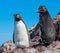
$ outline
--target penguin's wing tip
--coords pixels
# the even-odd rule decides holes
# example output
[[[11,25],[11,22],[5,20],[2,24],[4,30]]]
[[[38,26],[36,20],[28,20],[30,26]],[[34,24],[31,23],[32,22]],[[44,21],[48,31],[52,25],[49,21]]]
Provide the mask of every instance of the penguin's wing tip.
[[[15,43],[14,38],[14,32],[13,35],[13,43]]]

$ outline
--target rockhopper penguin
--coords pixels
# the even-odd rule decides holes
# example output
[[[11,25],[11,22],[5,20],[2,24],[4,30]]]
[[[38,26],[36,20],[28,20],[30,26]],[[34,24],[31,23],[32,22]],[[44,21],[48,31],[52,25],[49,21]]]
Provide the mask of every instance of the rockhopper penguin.
[[[41,37],[44,43],[49,45],[51,42],[55,40],[55,34],[56,32],[51,18],[50,17],[49,13],[46,8],[45,6],[40,6],[38,10],[37,9],[37,13],[39,13],[40,20],[41,26],[41,30],[42,34]]]
[[[26,26],[23,21],[20,15],[18,14],[14,14],[14,22],[15,20],[14,24],[14,28],[13,39],[14,44],[15,42],[16,47],[22,47],[20,46],[29,47],[29,43],[28,34]]]

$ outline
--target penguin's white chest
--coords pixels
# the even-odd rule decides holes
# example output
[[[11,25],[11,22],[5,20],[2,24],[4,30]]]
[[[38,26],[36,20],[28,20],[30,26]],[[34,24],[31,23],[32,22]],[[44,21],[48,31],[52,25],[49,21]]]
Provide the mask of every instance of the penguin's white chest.
[[[15,43],[17,46],[24,45],[22,46],[27,46],[28,48],[29,44],[28,35],[27,30],[25,24],[21,21],[17,22],[15,22],[14,33],[14,37]]]

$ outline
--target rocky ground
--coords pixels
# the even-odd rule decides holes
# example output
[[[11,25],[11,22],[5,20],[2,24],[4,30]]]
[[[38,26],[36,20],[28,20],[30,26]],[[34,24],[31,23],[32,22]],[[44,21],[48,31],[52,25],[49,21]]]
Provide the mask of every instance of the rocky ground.
[[[0,48],[0,53],[60,53],[60,42],[58,41],[54,41],[48,46],[47,47],[43,46],[38,46],[35,48],[31,47],[22,49],[21,48],[17,48],[14,43],[10,40],[10,41],[7,42],[3,44]]]

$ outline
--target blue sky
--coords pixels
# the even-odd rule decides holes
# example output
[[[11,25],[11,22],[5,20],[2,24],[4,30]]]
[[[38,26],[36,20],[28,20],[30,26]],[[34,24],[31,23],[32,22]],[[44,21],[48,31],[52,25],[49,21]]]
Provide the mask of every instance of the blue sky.
[[[20,13],[22,17],[22,18],[26,24],[27,26],[27,28],[29,28],[33,25],[37,23],[38,23],[39,16],[38,15],[36,12],[36,11],[40,5],[45,5],[47,8],[52,18],[54,18],[60,10],[60,0],[0,0],[0,45],[1,45],[5,42],[9,40],[12,40],[13,38],[14,22],[14,19],[13,14]]]

